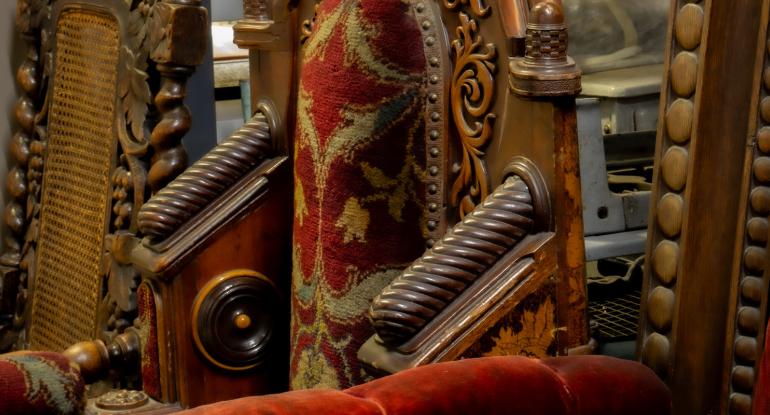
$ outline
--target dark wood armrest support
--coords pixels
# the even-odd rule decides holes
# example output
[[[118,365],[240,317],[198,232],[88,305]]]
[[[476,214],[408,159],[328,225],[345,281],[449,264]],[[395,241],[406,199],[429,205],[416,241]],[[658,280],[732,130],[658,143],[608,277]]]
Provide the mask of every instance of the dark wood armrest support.
[[[459,358],[496,322],[509,313],[520,301],[543,285],[549,283],[557,268],[553,240],[554,233],[550,231],[550,212],[547,192],[536,168],[526,160],[517,160],[510,166],[508,179],[428,251],[399,276],[374,299],[370,313],[377,334],[368,340],[359,351],[359,359],[376,372],[395,372],[411,367]]]
[[[155,390],[177,392],[175,398],[183,406],[192,406],[245,395],[269,393],[285,389],[283,378],[275,373],[289,373],[284,366],[288,325],[287,280],[289,263],[292,191],[290,162],[280,147],[282,131],[279,119],[269,102],[263,101],[257,107],[256,115],[240,129],[180,175],[145,204],[138,213],[139,228],[145,238],[130,237],[120,241],[129,263],[142,274],[143,286],[153,293],[157,332],[149,353],[158,355],[158,361],[151,364],[142,363],[142,371],[157,372]],[[176,362],[173,368],[163,362]],[[206,383],[193,381],[206,378]]]
[[[216,147],[149,200],[138,213],[139,228],[146,238],[140,243],[135,241],[131,256],[133,265],[148,275],[172,275],[189,259],[194,257],[197,250],[220,231],[255,208],[267,195],[270,180],[289,160],[285,157],[275,156],[273,132],[279,130],[275,112],[269,103],[261,102],[253,118],[231,136]]]
[[[153,197],[143,206],[138,215],[139,227],[143,234],[153,242],[159,242],[170,236],[194,216],[203,210],[213,201],[252,169],[274,154],[268,117],[263,111],[258,111],[251,120],[244,125],[231,136],[212,150]]]

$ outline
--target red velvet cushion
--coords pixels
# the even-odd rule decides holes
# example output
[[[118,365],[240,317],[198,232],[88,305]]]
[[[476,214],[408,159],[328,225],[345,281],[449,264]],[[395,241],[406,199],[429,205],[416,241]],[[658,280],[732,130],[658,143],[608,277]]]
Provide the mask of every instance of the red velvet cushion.
[[[34,353],[13,353],[0,356],[0,414],[6,415],[59,414],[72,414],[81,413],[85,405],[85,385],[78,369],[71,364],[68,359],[58,353],[42,352]]]
[[[385,408],[387,414],[423,414],[427,415],[454,414],[514,414],[518,415],[539,414],[570,414],[573,398],[554,371],[547,368],[540,361],[524,357],[491,357],[478,359],[471,359],[421,367],[349,389],[348,393],[370,399]]]
[[[280,394],[244,398],[202,406],[182,413],[188,415],[247,415],[251,414],[268,415],[313,414],[336,415],[382,415],[380,408],[374,403],[363,399],[357,398],[340,391],[315,389],[311,390],[293,391]]]
[[[670,395],[666,387],[651,370],[635,362],[600,356],[577,356],[548,359],[542,361],[523,357],[496,357],[473,359],[430,365],[406,371],[340,392],[325,390],[308,390],[268,396],[248,398],[205,406],[190,411],[185,414],[249,415],[318,414],[438,415],[497,414],[534,415],[550,414],[604,415],[669,414],[671,410]]]
[[[543,364],[555,370],[559,377],[567,384],[575,404],[572,414],[591,415],[596,414],[609,415],[614,414],[633,415],[668,414],[671,410],[670,405],[671,398],[668,389],[653,373],[649,368],[631,361],[599,356],[587,356],[583,358],[578,357],[568,358],[552,358],[543,360]]]

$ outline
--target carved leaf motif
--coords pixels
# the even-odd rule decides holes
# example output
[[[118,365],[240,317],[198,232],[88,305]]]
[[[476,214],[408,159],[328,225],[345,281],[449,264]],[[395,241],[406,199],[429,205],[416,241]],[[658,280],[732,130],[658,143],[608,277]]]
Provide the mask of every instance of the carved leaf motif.
[[[555,336],[554,327],[555,307],[552,300],[548,299],[535,311],[524,311],[521,316],[523,326],[521,331],[515,333],[513,327],[508,326],[501,328],[495,339],[495,346],[488,352],[483,355],[487,356],[522,355],[533,357],[543,358],[548,355],[547,351],[553,342]]]
[[[130,12],[128,28],[129,37],[128,42],[133,50],[139,51],[146,37],[147,31],[144,16],[141,12],[141,6]]]
[[[171,10],[167,4],[162,3],[158,3],[151,8],[149,14],[147,26],[149,35],[145,46],[154,56],[168,47],[168,38],[169,22],[171,14]]]
[[[147,82],[148,76],[144,69],[147,67],[146,58],[143,59],[142,54],[136,54],[125,46],[121,49],[123,56],[123,62],[125,62],[125,75],[121,80],[120,85],[120,89],[123,111],[126,117],[127,124],[130,125],[131,131],[133,138],[136,143],[143,143],[145,140],[144,123],[146,118],[147,108],[151,100],[151,93]]]
[[[51,0],[21,0],[17,2],[17,13],[16,22],[17,26],[21,32],[29,32],[40,27],[49,15],[50,11],[50,6]]]
[[[124,265],[118,264],[116,260],[111,259],[110,273],[108,279],[108,290],[110,295],[120,309],[125,312],[129,313],[136,310],[136,289],[138,288],[139,276],[135,269],[130,265]]]
[[[490,7],[484,4],[484,0],[444,0],[445,7],[451,10],[458,8],[458,6],[463,5],[470,4],[471,9],[477,17],[486,17],[490,11]]]
[[[459,207],[461,218],[470,212],[477,203],[489,194],[488,174],[483,158],[484,154],[483,150],[492,137],[492,124],[496,116],[489,112],[493,103],[495,82],[494,75],[496,68],[494,61],[497,56],[495,44],[483,44],[483,38],[477,34],[478,29],[477,22],[464,13],[459,12],[460,25],[457,29],[457,38],[451,43],[455,61],[451,89],[451,103],[453,118],[462,146],[462,161],[456,168],[458,175],[452,187],[450,198],[453,205]]]

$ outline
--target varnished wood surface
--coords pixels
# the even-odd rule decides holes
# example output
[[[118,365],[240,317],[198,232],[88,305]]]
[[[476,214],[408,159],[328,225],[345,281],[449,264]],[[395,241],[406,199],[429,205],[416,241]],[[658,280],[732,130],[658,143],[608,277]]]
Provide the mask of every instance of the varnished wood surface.
[[[754,134],[751,144],[746,147],[737,232],[736,251],[731,279],[731,291],[728,305],[730,313],[725,338],[725,359],[723,372],[721,401],[730,414],[740,415],[749,414],[756,394],[765,392],[756,390],[755,383],[761,361],[768,358],[760,353],[765,340],[770,274],[766,268],[770,265],[770,251],[768,247],[768,205],[763,206],[756,196],[769,191],[770,154],[769,137],[770,114],[766,110],[770,103],[768,96],[770,89],[770,50],[767,36],[770,17],[770,1],[763,0],[760,27],[758,31],[750,111],[748,115],[749,134]],[[753,344],[756,348],[746,347]]]
[[[559,269],[557,275],[558,282],[557,295],[559,306],[559,321],[561,327],[566,327],[567,342],[560,341],[560,352],[565,353],[564,348],[573,348],[587,344],[589,340],[587,317],[587,300],[585,266],[585,252],[583,236],[582,207],[579,165],[579,153],[577,131],[577,119],[574,99],[568,98],[554,100],[554,140],[555,178],[553,191],[554,195],[554,220],[556,225],[558,265]]]
[[[291,205],[291,182],[288,175],[290,169],[284,169],[282,183],[273,187],[264,204],[255,209],[234,227],[224,232],[181,270],[179,277],[173,280],[168,294],[172,300],[171,313],[167,316],[174,329],[176,376],[179,394],[178,399],[183,407],[190,407],[212,402],[246,396],[285,391],[288,384],[288,344],[289,278],[291,211],[285,207]],[[214,367],[201,356],[193,344],[191,333],[190,311],[194,297],[210,278],[231,270],[240,268],[250,269],[261,273],[271,279],[286,297],[281,299],[284,308],[275,311],[278,316],[278,330],[274,335],[274,354],[269,357],[264,365],[247,372],[230,372]]]
[[[730,292],[736,281],[732,270],[738,254],[735,244],[743,242],[737,231],[739,222],[744,216],[740,211],[745,154],[749,132],[747,128],[761,2],[744,0],[730,2],[705,0],[696,4],[672,2],[667,51],[667,73],[661,98],[661,119],[656,150],[656,169],[647,249],[649,265],[645,269],[639,349],[641,358],[667,380],[674,400],[674,414],[726,413],[726,402],[721,399],[725,356],[724,338],[730,315]],[[683,163],[664,157],[673,145],[683,147],[688,153],[685,184],[681,182]],[[696,45],[695,27],[700,24],[693,7],[702,7],[705,16],[700,44]],[[692,53],[685,49],[699,47]],[[675,292],[675,304],[670,298]],[[670,171],[662,174],[661,167]]]

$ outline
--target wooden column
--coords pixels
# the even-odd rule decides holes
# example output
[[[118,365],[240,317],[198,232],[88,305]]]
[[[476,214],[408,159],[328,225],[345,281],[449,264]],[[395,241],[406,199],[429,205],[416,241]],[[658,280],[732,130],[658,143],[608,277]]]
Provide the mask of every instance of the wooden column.
[[[762,4],[758,1],[690,1],[672,1],[658,132],[655,157],[656,165],[650,215],[640,331],[638,348],[641,361],[655,370],[670,386],[674,402],[674,414],[725,413],[726,404],[720,400],[726,351],[724,339],[731,312],[729,304],[731,289],[736,283],[734,264],[741,259],[739,222],[744,220],[745,192],[741,192],[744,175],[748,128],[757,36],[760,26]]]

